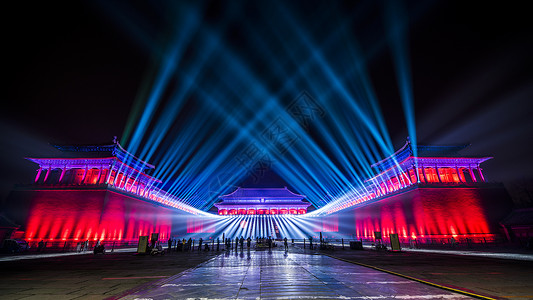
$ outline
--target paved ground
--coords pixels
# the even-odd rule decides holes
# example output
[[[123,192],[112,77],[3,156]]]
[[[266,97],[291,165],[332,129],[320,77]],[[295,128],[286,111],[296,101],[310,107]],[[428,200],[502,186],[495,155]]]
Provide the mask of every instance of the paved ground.
[[[282,298],[299,299],[456,299],[470,299],[468,297],[399,277],[321,255],[315,255],[278,251],[246,251],[240,252],[229,252],[206,262],[195,268],[136,290],[119,299],[263,299],[278,299]]]
[[[427,289],[431,286],[415,283],[407,279],[337,260],[295,247],[286,255],[278,250],[270,254],[264,251],[222,252],[213,252],[171,253],[164,256],[137,256],[132,253],[117,253],[95,256],[91,254],[53,257],[0,262],[0,299],[96,299],[115,298],[134,299],[136,295],[157,299],[168,293],[179,299],[189,297],[218,298],[273,298],[291,295],[307,300],[310,296],[331,298],[345,296],[357,299],[386,299],[395,294],[397,299],[430,299],[440,295],[441,299],[460,297],[443,290]],[[412,252],[393,253],[369,251],[335,250],[326,254],[400,273],[422,279],[486,295],[512,299],[533,299],[533,262],[504,259]],[[366,293],[370,293],[374,298],[359,298]]]
[[[533,251],[526,251],[529,253],[521,253],[499,252],[493,252],[481,251],[453,250],[449,250],[427,249],[402,249],[403,251],[412,252],[426,253],[439,254],[448,254],[455,255],[472,256],[489,258],[504,259],[518,260],[529,261],[533,261]],[[368,250],[372,249],[369,246]]]
[[[50,258],[69,256],[83,255],[92,254],[92,251],[82,251],[80,252],[70,252],[48,253],[40,253],[36,252],[30,253],[25,253],[21,255],[4,255],[0,256],[0,262],[6,261],[27,260],[37,259]],[[112,253],[129,253],[136,252],[137,248],[125,248],[121,249],[115,249]],[[108,250],[106,254],[111,254]]]
[[[516,257],[522,260],[508,259],[513,255],[506,255],[505,259],[499,258],[485,257],[478,252],[467,255],[463,253],[459,255],[430,252],[412,252],[406,251],[397,253],[372,251],[337,250],[323,253],[336,257],[376,267],[439,284],[497,298],[516,299],[533,299],[533,260],[524,259],[523,255]]]
[[[217,252],[202,252],[172,253],[162,256],[139,256],[132,253],[117,253],[101,255],[94,255],[90,254],[80,255],[63,255],[45,258],[8,261],[0,261],[0,299],[104,299],[149,282],[175,275],[199,264],[215,256]]]

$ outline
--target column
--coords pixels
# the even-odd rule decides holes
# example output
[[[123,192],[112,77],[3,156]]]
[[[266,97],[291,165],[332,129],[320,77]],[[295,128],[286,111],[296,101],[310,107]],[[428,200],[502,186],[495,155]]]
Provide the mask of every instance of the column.
[[[82,184],[87,184],[87,181],[89,178],[88,174],[92,169],[87,166],[85,170],[85,172],[82,180]]]
[[[146,197],[146,196],[148,192],[149,187],[150,187],[148,182],[145,186],[143,191],[141,195],[139,196],[145,197]]]
[[[461,178],[460,171],[457,164],[456,166],[455,166],[455,167],[459,182],[462,183],[463,183],[463,180]]]
[[[373,180],[374,188],[376,196],[381,196],[382,193],[381,192],[380,188],[375,179]]]
[[[140,196],[141,194],[141,189],[143,189],[143,185],[142,182],[139,181],[139,183],[137,183],[137,191],[136,189],[135,194]]]
[[[115,172],[115,178],[114,176],[113,186],[118,188],[120,184],[119,178],[121,180],[123,176],[123,175],[121,172],[120,174],[118,168]]]
[[[104,183],[107,184],[109,183],[110,178],[112,174],[112,167],[110,166],[108,170],[108,174],[107,175]]]
[[[96,184],[99,184],[101,178],[103,167],[104,166],[100,166],[98,173],[97,180],[96,179]]]
[[[482,173],[482,170],[479,166],[479,164],[477,169],[480,177],[480,178],[482,182],[486,182],[486,181]]]
[[[140,191],[142,187],[142,181],[140,179],[142,178],[138,178],[137,182],[136,191],[135,189],[135,194],[139,195],[140,193]],[[174,199],[173,197],[170,199]]]
[[[428,183],[427,177],[426,175],[425,168],[423,165],[421,166],[424,179],[424,182],[427,183]]]
[[[65,165],[62,169],[62,171],[59,179],[59,183],[61,183],[63,178],[64,178],[65,172],[66,174],[66,169],[67,169]]]
[[[420,183],[421,182],[419,176],[418,169],[415,164],[414,166],[413,164],[413,171],[414,171],[417,182],[418,183]]]
[[[141,195],[140,193],[140,196],[145,197],[146,193],[147,194],[149,187],[149,182],[146,182],[144,185],[144,189],[142,193]]]
[[[134,193],[136,193],[139,186],[139,184],[138,179],[140,179],[136,176],[132,183],[131,187],[130,192]],[[135,192],[134,191],[135,188]]]
[[[389,176],[386,182],[387,183],[388,183],[390,190],[390,192],[394,192],[394,185],[390,177]]]
[[[80,184],[84,184],[85,182],[85,180],[87,176],[88,171],[88,167],[87,165],[84,171],[84,174],[80,182]]]
[[[40,169],[39,167],[36,177],[34,181],[36,183],[39,179],[42,171],[42,167],[40,165]]]
[[[385,188],[385,194],[388,194],[390,192],[389,189],[387,182],[387,180],[383,180],[383,177],[382,179],[382,183],[384,184]]]
[[[477,182],[477,180],[474,174],[471,166],[469,166],[469,172],[473,182]]]
[[[410,183],[410,184],[414,184],[415,182],[414,183],[410,175],[409,170],[410,169],[407,169],[405,175]]]
[[[388,182],[391,189],[391,191],[395,191],[395,187],[393,179],[394,179],[395,175],[393,174],[392,176],[388,176],[388,178],[387,182]]]
[[[406,187],[410,185],[411,183],[409,179],[405,176],[405,173],[403,169],[400,174],[400,176]]]
[[[403,188],[405,185],[403,182],[403,180],[400,180],[400,178],[396,172],[395,176],[397,180],[399,185],[399,189]]]
[[[403,179],[403,180],[406,184],[406,186],[408,186],[412,184],[412,181],[410,177],[408,171],[409,173],[409,169],[407,169],[407,172],[402,172],[401,175]]]
[[[121,179],[121,183],[120,181],[118,187],[120,188],[124,188],[127,182],[127,181],[129,178],[124,172],[123,175]],[[124,180],[123,182],[122,184],[122,180]]]
[[[385,194],[384,193],[381,186],[379,181],[376,178],[375,181],[375,185],[378,190],[379,190],[379,194],[381,195]]]
[[[394,192],[394,186],[390,177],[387,176],[387,180],[385,182],[388,188],[389,188],[389,192]]]
[[[47,170],[45,177],[43,181],[43,183],[46,183],[47,180],[51,171],[51,166],[49,166],[49,168]]]
[[[141,187],[142,189],[144,184],[140,175],[137,180],[137,187],[135,191],[135,194],[140,195]],[[173,197],[172,198],[172,199],[177,201],[178,200]]]
[[[132,192],[135,186],[136,182],[136,180],[134,179],[131,184],[129,189],[128,192]]]
[[[145,191],[144,197],[149,198],[151,192],[152,186],[150,185],[149,187],[148,185]]]
[[[132,174],[129,176],[128,176],[126,181],[124,185],[124,187],[126,190],[126,191],[130,192],[132,190],[135,179],[134,181],[134,175]],[[129,179],[132,179],[132,183],[131,183],[129,188],[128,189],[127,185],[129,181]]]
[[[129,179],[132,179],[133,177],[133,175],[129,175],[131,176],[126,177],[126,180],[124,184],[124,189],[129,192],[131,189],[132,185],[131,183],[129,188],[128,189],[127,185],[129,181]]]
[[[442,183],[442,181],[439,170],[438,165],[436,165],[435,168],[439,182],[440,183]]]

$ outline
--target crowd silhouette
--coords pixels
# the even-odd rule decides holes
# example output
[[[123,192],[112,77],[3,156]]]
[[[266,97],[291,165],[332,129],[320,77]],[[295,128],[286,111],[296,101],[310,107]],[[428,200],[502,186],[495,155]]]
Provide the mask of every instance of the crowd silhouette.
[[[264,237],[258,237],[260,236],[252,237],[236,236],[235,238],[223,237],[221,241],[221,237],[213,238],[210,237],[205,240],[201,237],[197,239],[187,238],[189,239],[173,238],[169,238],[167,241],[167,252],[180,252],[203,251],[229,251],[234,250],[238,252],[239,248],[242,252],[246,247],[247,250],[256,249],[254,250],[271,249],[278,247],[278,242],[283,242],[285,252],[289,250],[289,243],[287,237],[282,240],[277,240],[270,236]],[[294,238],[292,242],[294,245]]]

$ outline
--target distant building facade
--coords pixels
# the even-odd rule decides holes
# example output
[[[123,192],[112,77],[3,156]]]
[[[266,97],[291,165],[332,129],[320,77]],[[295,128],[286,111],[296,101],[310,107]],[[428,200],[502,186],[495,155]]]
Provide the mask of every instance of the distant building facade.
[[[221,202],[213,204],[218,208],[218,215],[275,215],[282,214],[302,215],[307,213],[307,210],[311,203],[303,201],[306,195],[300,195],[293,192],[289,191],[287,187],[281,188],[243,188],[239,187],[233,192],[226,195],[220,196]]]

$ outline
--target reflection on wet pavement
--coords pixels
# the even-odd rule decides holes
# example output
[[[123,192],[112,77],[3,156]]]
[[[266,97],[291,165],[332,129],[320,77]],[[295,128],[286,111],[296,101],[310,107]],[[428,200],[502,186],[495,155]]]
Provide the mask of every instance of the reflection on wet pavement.
[[[143,290],[135,290],[121,299],[288,299],[446,299],[469,299],[469,297],[433,287],[392,275],[320,255],[312,255],[279,251],[245,251],[238,252],[226,252],[194,268],[155,283]]]

